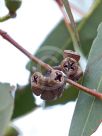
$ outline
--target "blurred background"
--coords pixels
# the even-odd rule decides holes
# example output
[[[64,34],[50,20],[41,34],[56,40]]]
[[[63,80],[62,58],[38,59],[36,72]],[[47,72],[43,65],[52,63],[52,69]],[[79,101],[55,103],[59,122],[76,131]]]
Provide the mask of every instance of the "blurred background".
[[[40,1],[42,0],[33,1],[35,0],[26,1],[23,0],[21,8],[19,9],[17,13],[17,17],[15,19],[11,19],[2,23],[0,23],[0,27],[13,37],[14,39],[30,52],[34,54],[39,47],[47,36],[56,26],[63,18],[62,14],[54,0],[46,0]],[[62,136],[66,136],[68,135],[68,131],[76,102],[70,102],[63,105],[59,104],[54,106],[48,107],[44,109],[45,103],[39,98],[35,97],[34,102],[35,103],[40,106],[38,109],[38,107],[33,110],[30,114],[26,114],[26,115],[19,118],[14,119],[13,122],[14,126],[18,128],[21,131],[20,136],[53,136],[57,135]],[[11,84],[11,85],[15,85],[19,84],[21,86],[27,85],[30,73],[26,68],[25,68],[29,60],[29,59],[9,43],[0,37],[0,63],[1,61],[0,70],[0,82],[7,82]],[[93,0],[70,0],[71,6],[75,20],[78,21],[82,19],[85,14],[87,14],[88,10],[90,10]],[[2,16],[7,13],[7,9],[4,5],[4,1],[2,0],[0,2],[0,16]],[[58,50],[56,49],[56,53],[60,53],[60,49]],[[23,106],[28,107],[27,103]],[[46,59],[46,53],[44,57],[43,59]],[[55,48],[53,49],[50,50],[55,50]]]

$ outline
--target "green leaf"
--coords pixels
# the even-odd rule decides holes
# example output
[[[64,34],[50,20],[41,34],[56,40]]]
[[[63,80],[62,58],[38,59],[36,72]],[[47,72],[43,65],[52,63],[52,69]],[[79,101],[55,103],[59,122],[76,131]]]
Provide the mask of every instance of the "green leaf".
[[[15,95],[15,105],[14,109],[13,118],[19,117],[20,116],[26,114],[31,111],[36,107],[35,100],[32,93],[31,88],[32,87],[28,84],[27,86],[19,88],[21,87],[18,87],[18,88]]]
[[[95,98],[94,97],[89,95],[82,92],[81,92],[78,98],[78,99],[75,110],[69,134],[69,136],[89,136],[97,129],[99,125],[101,120],[102,120],[102,100],[99,100]],[[102,22],[98,29],[98,33],[96,38],[94,41],[89,55],[87,67],[85,73],[84,79],[83,81],[83,85],[93,89],[96,89],[97,91],[102,93]]]
[[[0,83],[0,136],[2,136],[3,135],[5,130],[9,123],[10,119],[12,115],[14,102],[13,98],[11,94],[11,91],[15,90],[14,89],[14,87],[12,87],[8,84],[4,84]]]
[[[95,0],[93,4],[93,6],[91,10],[88,14],[88,15],[83,18],[79,23],[78,29],[81,42],[81,45],[83,53],[88,56],[92,43],[96,36],[97,32],[97,28],[99,24],[102,20],[102,13],[101,15],[102,11],[102,0]]]

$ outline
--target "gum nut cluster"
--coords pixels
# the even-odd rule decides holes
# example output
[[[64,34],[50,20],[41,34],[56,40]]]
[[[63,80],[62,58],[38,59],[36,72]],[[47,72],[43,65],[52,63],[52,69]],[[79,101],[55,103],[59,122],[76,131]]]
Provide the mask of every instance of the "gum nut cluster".
[[[62,93],[64,89],[65,84],[65,80],[62,72],[58,70],[54,70],[49,72],[47,73],[49,74],[43,75],[39,72],[36,72],[32,75],[31,80],[31,86],[34,94],[41,97],[44,100],[51,101],[56,99],[61,96]]]

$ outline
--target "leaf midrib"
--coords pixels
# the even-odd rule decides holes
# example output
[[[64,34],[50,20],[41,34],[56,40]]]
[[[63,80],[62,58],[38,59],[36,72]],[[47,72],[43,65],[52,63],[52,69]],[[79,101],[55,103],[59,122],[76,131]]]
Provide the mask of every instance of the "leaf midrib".
[[[93,108],[94,103],[96,98],[94,96],[92,103],[90,107],[89,113],[85,122],[85,124],[82,131],[81,136],[83,136],[84,132],[86,127],[91,113]],[[101,76],[100,81],[97,88],[97,92],[98,92],[100,85],[102,81],[102,77]]]

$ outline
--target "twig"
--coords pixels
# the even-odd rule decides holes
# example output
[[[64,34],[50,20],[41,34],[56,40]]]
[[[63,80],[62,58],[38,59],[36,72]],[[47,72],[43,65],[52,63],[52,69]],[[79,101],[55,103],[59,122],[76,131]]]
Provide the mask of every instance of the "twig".
[[[41,60],[38,58],[34,56],[25,49],[20,45],[5,32],[6,31],[0,30],[0,34],[1,36],[12,44],[23,53],[29,58],[33,61],[37,63],[43,67],[48,70],[51,69],[53,69],[51,66],[45,63]]]
[[[43,67],[48,70],[54,70],[51,66],[43,62],[43,61],[36,57],[31,54],[25,49],[14,40],[4,31],[0,29],[0,34],[4,39],[8,41],[12,44],[23,53],[33,61],[37,63]],[[82,90],[87,93],[92,95],[99,99],[102,99],[102,94],[94,91],[94,90],[88,88],[77,83],[76,82],[69,79],[66,79],[65,77],[65,81],[71,85],[72,85],[77,88]],[[55,67],[55,69],[59,68],[60,67]]]
[[[67,13],[70,20],[71,24],[75,37],[75,38],[76,41],[79,47],[80,43],[78,32],[76,26],[76,22],[75,24],[74,18],[72,14],[70,6],[68,0],[62,0],[62,1]]]
[[[8,14],[2,17],[0,17],[0,22],[3,22],[11,18],[10,14]]]
[[[88,87],[82,86],[82,85],[75,82],[69,79],[66,79],[66,82],[70,84],[71,85],[72,85],[77,88],[81,90],[79,91],[83,91],[87,93],[96,97],[97,98],[102,100],[102,93],[96,92],[95,90],[87,88]]]
[[[67,16],[66,15],[65,11],[63,7],[63,3],[61,3],[61,0],[56,0],[56,2],[57,2],[60,9],[64,17],[64,20],[67,27],[70,32],[72,38],[74,41],[73,37],[74,33],[72,28],[69,22],[69,20]]]
[[[16,17],[16,13],[10,14],[12,13],[8,13],[8,14],[2,17],[0,17],[0,22],[3,22],[8,20],[12,18],[15,18]]]
[[[78,54],[82,57],[81,58],[79,62],[81,66],[81,67],[83,70],[84,72],[85,69],[87,60],[86,59],[83,53],[82,52],[81,48],[79,47],[79,43],[81,42],[78,42],[75,36],[75,34],[71,25],[70,25],[68,16],[65,11],[64,7],[63,2],[62,0],[56,0],[57,3],[64,17],[64,20],[67,27],[71,36],[73,43],[75,51],[79,53]],[[70,11],[71,11],[71,10],[70,9]]]
[[[83,11],[78,8],[72,3],[71,4],[71,0],[69,3],[70,3],[71,8],[77,12],[80,16],[84,16],[85,14]],[[58,4],[59,6],[60,4],[60,8],[62,6],[63,8],[63,5],[62,0],[55,0]]]

